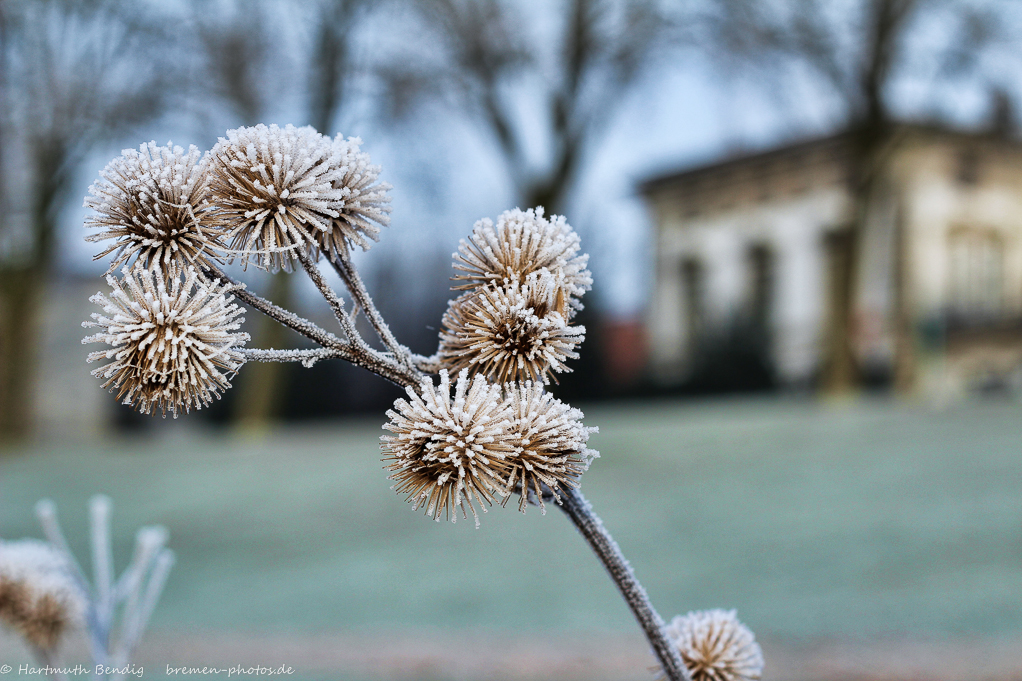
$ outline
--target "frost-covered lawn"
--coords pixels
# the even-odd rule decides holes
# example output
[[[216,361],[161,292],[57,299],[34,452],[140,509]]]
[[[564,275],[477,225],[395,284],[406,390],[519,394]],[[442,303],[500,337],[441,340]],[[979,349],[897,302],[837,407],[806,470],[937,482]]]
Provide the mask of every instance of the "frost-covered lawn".
[[[590,408],[586,423],[602,428],[590,443],[603,453],[584,478],[583,489],[615,535],[664,615],[710,606],[733,607],[759,636],[774,640],[871,639],[881,636],[963,637],[1018,636],[1022,631],[1022,407],[1001,402],[973,403],[940,410],[883,401],[836,407],[806,402],[744,400],[712,403],[653,403]],[[285,431],[261,440],[207,436],[173,427],[152,440],[125,439],[100,443],[50,443],[0,458],[0,537],[39,534],[30,510],[36,498],[52,496],[81,551],[87,496],[100,490],[114,497],[118,560],[126,560],[133,528],[150,522],[168,525],[178,561],[153,623],[158,630],[368,632],[428,630],[433,635],[513,630],[518,634],[569,632],[633,632],[635,625],[608,580],[559,511],[496,509],[483,516],[479,531],[468,521],[437,524],[414,512],[389,487],[377,453],[382,416],[335,427]]]

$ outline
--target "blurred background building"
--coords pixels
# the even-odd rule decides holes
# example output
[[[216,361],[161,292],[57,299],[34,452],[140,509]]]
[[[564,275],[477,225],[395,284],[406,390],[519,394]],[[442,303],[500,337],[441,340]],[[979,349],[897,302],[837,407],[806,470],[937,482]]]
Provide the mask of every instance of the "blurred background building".
[[[850,232],[857,208],[852,191],[851,134],[821,138],[653,179],[642,186],[656,214],[656,283],[648,318],[652,376],[663,385],[678,385],[707,378],[718,363],[743,362],[752,370],[790,386],[818,386],[835,343],[846,339],[854,357],[858,382],[931,395],[960,395],[971,390],[1018,389],[1022,374],[1022,146],[1003,130],[975,134],[919,125],[899,125],[890,134],[881,177],[864,210],[863,234],[853,259]],[[850,280],[853,322],[847,329],[837,324],[844,288]]]

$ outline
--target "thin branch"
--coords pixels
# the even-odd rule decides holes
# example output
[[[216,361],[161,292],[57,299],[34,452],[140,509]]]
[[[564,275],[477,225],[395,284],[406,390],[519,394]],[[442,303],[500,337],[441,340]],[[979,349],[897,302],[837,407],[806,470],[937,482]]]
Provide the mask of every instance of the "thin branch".
[[[438,354],[427,356],[412,353],[409,359],[418,370],[427,374],[438,374],[443,367]]]
[[[351,344],[358,347],[367,347],[355,328],[354,321],[349,315],[341,299],[326,282],[316,263],[312,261],[310,257],[299,249],[294,253],[308,276],[327,302],[346,337]]]
[[[208,267],[207,276],[231,283],[236,287],[232,292],[238,299],[263,313],[291,329],[323,346],[340,350],[348,345],[346,342],[311,322],[296,315],[249,291],[244,283],[239,282],[215,267]]]
[[[605,567],[638,621],[660,663],[663,672],[669,681],[688,681],[690,677],[679,655],[678,649],[668,641],[664,633],[664,622],[653,606],[645,590],[635,576],[634,572],[618,546],[588,502],[578,489],[569,488],[564,490],[561,507],[575,525]]]
[[[109,637],[114,611],[114,581],[112,547],[110,532],[110,517],[112,501],[104,495],[95,495],[90,500],[90,509],[91,549],[93,565],[93,583],[95,590],[96,613],[100,639],[104,643],[104,650],[109,646]],[[105,664],[106,659],[100,661]]]
[[[317,265],[304,253],[298,251],[297,256],[306,273],[329,304],[350,343],[344,345],[342,357],[355,364],[371,371],[399,385],[406,387],[417,387],[425,378],[421,371],[403,356],[398,356],[393,353],[381,353],[370,347],[355,330],[353,321],[345,309],[343,302],[326,282]]]
[[[247,361],[274,362],[301,362],[307,369],[317,362],[325,359],[342,358],[342,354],[329,348],[311,349],[266,349],[244,348],[240,351],[245,357]]]
[[[405,346],[398,342],[383,319],[368,292],[357,270],[350,261],[342,259],[338,261],[330,259],[330,263],[347,287],[353,298],[357,309],[361,309],[364,313],[367,320],[387,349],[391,351],[400,362],[408,366],[415,366],[411,356],[411,351]]]

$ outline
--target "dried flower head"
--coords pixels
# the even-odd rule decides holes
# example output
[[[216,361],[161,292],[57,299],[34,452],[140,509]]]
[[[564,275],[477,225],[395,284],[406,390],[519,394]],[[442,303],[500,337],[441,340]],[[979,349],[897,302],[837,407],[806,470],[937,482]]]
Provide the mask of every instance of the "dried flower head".
[[[96,213],[86,220],[86,226],[105,230],[85,237],[88,242],[115,241],[94,259],[116,253],[107,273],[134,258],[134,266],[150,268],[168,267],[173,263],[182,268],[191,265],[200,268],[211,264],[223,233],[218,227],[202,224],[201,219],[208,195],[208,162],[194,145],[185,152],[180,146],[159,146],[151,142],[136,150],[126,149],[100,172],[100,178],[90,188],[84,205]]]
[[[345,156],[340,146],[310,127],[297,128],[291,125],[284,127],[260,125],[228,130],[211,151],[211,202],[215,211],[215,222],[227,231],[231,247],[246,265],[254,255],[258,266],[268,269],[289,268],[298,250],[318,256],[318,241],[332,232],[334,220],[340,219],[345,205],[346,192],[341,186]]]
[[[565,364],[566,360],[578,358],[575,348],[584,340],[585,327],[569,325],[557,307],[559,288],[547,272],[532,274],[524,284],[512,279],[498,285],[486,286],[466,294],[451,302],[443,318],[439,352],[440,361],[453,372],[466,368],[473,373],[480,373],[492,381],[503,383],[529,380],[547,384],[552,372],[572,371]]]
[[[387,412],[390,421],[382,427],[395,434],[381,437],[381,448],[397,492],[406,494],[414,509],[425,506],[425,513],[439,521],[442,514],[456,521],[456,507],[461,507],[463,516],[467,517],[465,505],[470,509],[478,527],[479,519],[473,500],[485,511],[483,503],[492,504],[495,496],[506,497],[503,481],[509,477],[511,466],[506,458],[513,454],[510,407],[502,397],[500,386],[490,384],[479,375],[470,380],[466,371],[459,373],[452,397],[450,376],[444,369],[440,374],[440,384],[437,388],[429,381],[423,382],[419,391],[407,388],[409,400],[397,399],[394,409]]]
[[[583,413],[555,398],[540,385],[527,382],[507,388],[514,418],[513,427],[517,452],[512,461],[515,465],[509,484],[509,489],[519,486],[521,495],[519,509],[524,512],[529,493],[534,494],[544,512],[543,485],[560,501],[559,490],[567,487],[577,488],[580,475],[599,454],[586,446],[590,434],[598,432],[598,428],[582,426]]]
[[[36,540],[0,542],[0,620],[25,638],[29,644],[42,650],[53,650],[68,630],[82,623],[86,607],[86,598],[72,576],[71,570],[62,554],[49,544]]]
[[[102,387],[118,391],[118,398],[149,415],[157,408],[165,415],[168,410],[176,417],[182,407],[186,412],[207,405],[224,390],[230,387],[229,377],[245,362],[239,348],[249,339],[248,334],[236,331],[244,320],[241,316],[244,312],[227,293],[233,288],[216,280],[209,282],[198,280],[194,269],[189,269],[183,277],[174,269],[166,280],[161,274],[146,272],[126,272],[122,282],[109,275],[106,282],[114,289],[110,297],[98,293],[89,300],[103,308],[103,313],[92,313],[93,322],[84,322],[83,327],[102,329],[99,333],[85,338],[82,343],[99,342],[110,344],[110,349],[90,353],[88,362],[110,360],[106,364],[92,371],[93,375],[105,380]]]
[[[369,154],[360,151],[361,138],[343,139],[339,134],[334,140],[335,152],[342,160],[340,177],[334,180],[333,187],[342,191],[344,198],[343,207],[339,209],[339,216],[333,219],[331,229],[326,232],[317,232],[316,236],[319,247],[329,258],[334,260],[347,257],[349,245],[357,245],[365,252],[371,245],[367,239],[377,241],[380,228],[389,224],[390,202],[390,184],[378,182],[381,166],[371,164]]]
[[[676,616],[665,629],[667,636],[677,647],[683,661],[691,676],[692,681],[754,681],[761,678],[764,663],[760,646],[756,643],[753,633],[736,618],[736,611],[714,610],[691,612],[684,616]]]
[[[506,211],[499,216],[496,225],[489,219],[478,220],[468,240],[461,240],[453,267],[463,273],[455,276],[454,281],[464,281],[455,290],[465,290],[502,282],[506,279],[524,280],[531,274],[545,269],[551,273],[567,299],[569,317],[582,307],[579,300],[592,286],[592,276],[587,268],[588,254],[579,254],[580,242],[578,234],[569,226],[563,216],[552,216],[549,220],[544,217],[544,208],[539,207],[525,211],[518,209]]]

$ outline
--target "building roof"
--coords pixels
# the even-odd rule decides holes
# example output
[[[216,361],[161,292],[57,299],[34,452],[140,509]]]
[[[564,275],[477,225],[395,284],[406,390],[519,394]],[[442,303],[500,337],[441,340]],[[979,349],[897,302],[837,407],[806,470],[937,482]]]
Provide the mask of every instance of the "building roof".
[[[737,168],[760,164],[769,164],[779,160],[816,152],[831,147],[841,148],[847,145],[851,137],[851,131],[843,131],[839,133],[799,140],[757,152],[738,154],[713,162],[653,176],[638,183],[639,193],[646,195],[653,193],[663,188],[711,175],[722,174]],[[935,124],[900,123],[895,130],[901,134],[927,135],[937,137],[965,139],[973,141],[994,141],[1001,145],[1007,145],[1022,150],[1022,141],[983,131],[955,129]]]

